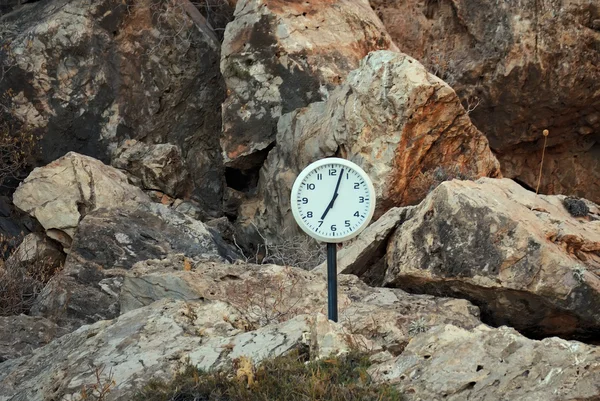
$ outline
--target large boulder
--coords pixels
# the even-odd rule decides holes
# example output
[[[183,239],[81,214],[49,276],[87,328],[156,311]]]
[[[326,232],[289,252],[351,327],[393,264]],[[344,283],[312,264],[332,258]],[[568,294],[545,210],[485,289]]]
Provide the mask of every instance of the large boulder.
[[[517,7],[511,2],[458,0],[442,1],[369,0],[401,51],[416,58],[453,87],[472,111],[470,115],[476,126],[486,134],[501,163],[504,176],[519,180],[536,189],[543,142],[542,129],[550,129],[545,167],[540,189],[543,193],[579,195],[600,202],[600,145],[598,141],[600,130],[600,51],[600,13],[597,0],[563,1],[520,0]]]
[[[315,2],[251,0],[242,0],[237,3],[234,21],[227,26],[221,54],[221,70],[226,82],[228,96],[223,106],[223,135],[221,142],[226,165],[241,170],[248,170],[260,166],[270,146],[276,139],[278,119],[281,115],[325,98],[330,90],[346,79],[347,74],[358,66],[359,61],[371,51],[381,49],[396,49],[389,36],[366,0],[319,1]]]
[[[257,195],[246,202],[240,209],[240,226],[252,229],[255,225],[264,236],[294,235],[296,228],[289,202],[289,196],[294,180],[299,172],[310,163],[321,158],[337,155],[357,163],[367,172],[374,184],[377,198],[376,218],[391,207],[418,203],[441,181],[455,177],[468,179],[500,175],[498,162],[491,152],[486,138],[471,122],[454,91],[443,81],[431,74],[416,60],[406,55],[389,51],[371,52],[362,62],[361,66],[350,74],[345,83],[331,93],[327,101],[314,103],[307,107],[280,117],[277,145],[270,153],[261,171]]]
[[[230,306],[221,302],[190,303],[182,301],[162,300],[146,307],[134,310],[112,321],[102,321],[66,335],[39,350],[32,355],[0,363],[0,399],[15,401],[40,401],[52,399],[70,399],[81,394],[82,386],[98,384],[111,387],[106,400],[130,400],[139,388],[153,380],[170,380],[187,363],[205,370],[231,367],[234,360],[243,356],[256,364],[267,358],[273,358],[297,349],[309,349],[315,358],[349,350],[353,344],[369,344],[363,336],[348,333],[344,327],[329,321],[322,314],[302,315],[288,321],[247,332],[235,327],[237,319],[235,312]]]
[[[274,265],[229,265],[202,262],[189,264],[189,269],[182,269],[180,260],[142,261],[126,274],[120,293],[121,311],[124,312],[146,306],[159,299],[168,298],[193,302],[207,300],[227,302],[236,310],[240,325],[252,329],[268,324],[282,322],[298,315],[317,312],[327,313],[327,281],[325,276],[297,268]],[[338,300],[339,306],[339,322],[350,328],[351,332],[365,335],[378,347],[396,355],[414,334],[418,326],[422,330],[441,324],[452,324],[467,328],[478,325],[478,310],[467,301],[419,295],[410,295],[400,289],[373,288],[366,285],[352,275],[340,275]]]
[[[482,325],[472,330],[466,330],[450,325],[434,328],[412,340],[401,355],[393,359],[371,367],[369,371],[375,381],[394,384],[407,401],[434,400],[460,401],[467,400],[555,401],[576,400],[595,400],[600,398],[598,383],[600,379],[600,348],[573,341],[569,342],[555,337],[537,341],[526,338],[507,326],[495,329]]]
[[[39,163],[46,164],[73,150],[109,163],[111,151],[124,139],[132,138],[151,143],[170,143],[180,148],[183,160],[191,176],[194,188],[193,196],[214,214],[219,214],[221,206],[223,171],[219,137],[221,123],[219,115],[225,92],[219,71],[220,43],[198,10],[187,0],[177,0],[172,2],[105,0],[59,0],[37,2],[5,16],[1,25],[7,27],[0,40],[2,71],[6,71],[0,82],[0,93],[9,116],[13,121],[39,138]]]
[[[600,312],[596,306],[600,301],[600,208],[590,202],[557,196],[538,196],[509,179],[497,180],[483,178],[477,182],[457,181],[445,182],[432,192],[415,210],[412,218],[404,222],[392,237],[388,246],[387,259],[387,270],[380,284],[401,288],[411,291],[470,299],[482,309],[482,321],[494,325],[509,325],[530,336],[541,337],[556,335],[571,338],[598,340],[600,331]]]
[[[68,154],[44,167],[36,168],[19,186],[13,196],[14,205],[36,218],[44,228],[48,236],[62,243],[66,248],[70,246],[76,229],[81,219],[94,210],[102,208],[134,206],[138,204],[151,201],[143,191],[129,183],[124,173],[97,160],[74,152]]]
[[[72,330],[82,325],[116,317],[119,313],[119,293],[124,274],[137,262],[149,259],[164,259],[178,253],[178,268],[183,270],[185,261],[232,261],[238,256],[217,234],[210,231],[200,222],[160,204],[145,204],[134,208],[101,209],[88,214],[81,222],[77,230],[63,270],[52,279],[37,298],[32,310],[32,314],[47,317]]]

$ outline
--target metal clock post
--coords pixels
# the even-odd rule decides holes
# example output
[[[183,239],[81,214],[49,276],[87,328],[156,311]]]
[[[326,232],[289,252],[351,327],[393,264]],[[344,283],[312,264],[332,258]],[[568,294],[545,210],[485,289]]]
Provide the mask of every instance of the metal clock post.
[[[373,215],[375,207],[375,193],[373,185],[367,174],[356,164],[347,160],[338,158],[326,158],[315,162],[306,167],[298,176],[294,183],[291,194],[291,204],[294,217],[301,229],[309,235],[316,239],[327,243],[328,318],[336,323],[338,319],[337,296],[337,244],[357,236],[369,223]]]
[[[327,269],[328,291],[328,318],[334,322],[338,322],[338,311],[337,304],[338,306],[337,293],[337,243],[327,243]]]

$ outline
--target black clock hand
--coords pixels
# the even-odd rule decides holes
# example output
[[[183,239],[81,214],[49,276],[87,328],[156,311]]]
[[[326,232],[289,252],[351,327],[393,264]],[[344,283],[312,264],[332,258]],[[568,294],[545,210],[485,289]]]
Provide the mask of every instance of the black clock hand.
[[[333,206],[335,201],[338,196],[338,191],[343,175],[344,169],[342,169],[340,173],[340,176],[336,185],[332,199],[321,217],[321,220],[324,220],[329,211]]]

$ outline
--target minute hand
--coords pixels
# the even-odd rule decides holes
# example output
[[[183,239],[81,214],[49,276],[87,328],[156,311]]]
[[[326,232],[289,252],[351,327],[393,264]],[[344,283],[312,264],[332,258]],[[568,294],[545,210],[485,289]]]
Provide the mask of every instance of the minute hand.
[[[336,186],[334,192],[332,199],[325,210],[322,216],[321,215],[321,220],[324,220],[329,211],[333,206],[335,201],[338,196],[338,191],[343,175],[344,169],[342,169]]]

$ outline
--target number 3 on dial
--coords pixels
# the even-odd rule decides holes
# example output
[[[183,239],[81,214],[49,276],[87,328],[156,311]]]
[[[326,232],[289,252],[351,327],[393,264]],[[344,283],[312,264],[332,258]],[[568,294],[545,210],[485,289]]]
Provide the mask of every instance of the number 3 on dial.
[[[292,211],[295,219],[303,231],[318,240],[333,243],[338,243],[357,236],[369,223],[375,210],[375,193],[373,185],[367,174],[356,164],[341,158],[326,158],[313,163],[306,167],[299,175],[294,183],[291,194],[291,201]]]

